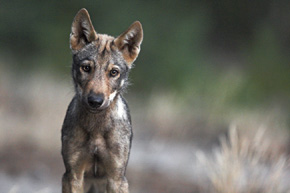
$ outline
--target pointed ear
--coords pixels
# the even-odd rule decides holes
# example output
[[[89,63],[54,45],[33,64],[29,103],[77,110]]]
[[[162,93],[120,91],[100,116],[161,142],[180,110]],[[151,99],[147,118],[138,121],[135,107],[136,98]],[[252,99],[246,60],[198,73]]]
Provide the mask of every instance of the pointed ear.
[[[70,40],[70,46],[72,50],[79,50],[85,46],[87,44],[97,39],[97,35],[91,22],[90,17],[87,10],[83,8],[77,13],[73,21],[71,29]]]
[[[114,41],[119,50],[122,52],[124,58],[129,65],[129,68],[131,65],[137,57],[140,51],[140,46],[142,42],[143,38],[143,31],[141,23],[138,21],[136,21],[124,32],[119,36]]]

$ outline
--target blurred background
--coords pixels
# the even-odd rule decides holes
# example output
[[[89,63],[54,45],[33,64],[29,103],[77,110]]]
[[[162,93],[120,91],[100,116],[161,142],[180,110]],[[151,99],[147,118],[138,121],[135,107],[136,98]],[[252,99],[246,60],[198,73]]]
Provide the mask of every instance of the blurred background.
[[[55,193],[61,191],[61,178],[64,168],[60,152],[60,131],[66,109],[74,93],[70,74],[71,64],[71,53],[69,47],[69,37],[72,20],[79,9],[84,7],[88,9],[94,26],[97,32],[118,36],[133,22],[138,19],[144,27],[144,38],[141,52],[130,75],[131,85],[126,95],[131,111],[133,121],[134,139],[127,174],[131,192],[141,193],[184,192],[289,192],[290,108],[290,2],[285,0],[230,1],[226,0],[216,1],[212,0],[200,1],[195,0],[145,1],[132,0],[120,1],[77,0],[65,1],[10,0],[1,2],[0,11],[0,192],[18,193]]]

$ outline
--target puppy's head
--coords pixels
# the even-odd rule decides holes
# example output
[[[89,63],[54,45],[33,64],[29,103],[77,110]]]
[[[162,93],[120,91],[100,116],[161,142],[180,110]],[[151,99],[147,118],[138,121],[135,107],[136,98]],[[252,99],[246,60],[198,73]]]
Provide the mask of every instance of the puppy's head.
[[[86,9],[81,9],[75,17],[73,22],[70,37],[70,45],[73,55],[72,74],[75,86],[75,89],[78,97],[84,105],[90,112],[95,113],[103,110],[109,107],[111,103],[115,98],[127,85],[128,77],[128,73],[140,51],[140,46],[143,39],[143,30],[140,22],[136,21],[124,32],[116,38],[106,35],[96,33],[93,26],[88,13]]]

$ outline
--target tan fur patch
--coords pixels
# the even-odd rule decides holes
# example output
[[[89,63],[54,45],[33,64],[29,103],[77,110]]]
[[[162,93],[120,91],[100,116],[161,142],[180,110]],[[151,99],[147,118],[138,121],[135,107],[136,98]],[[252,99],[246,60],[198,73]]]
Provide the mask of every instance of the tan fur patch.
[[[99,54],[106,52],[104,51],[110,52],[111,50],[110,46],[114,39],[114,37],[104,34],[98,34],[98,40],[96,42],[96,46],[99,47]]]
[[[75,152],[71,157],[71,159],[69,160],[72,165],[75,165],[79,159],[80,157],[81,152]]]

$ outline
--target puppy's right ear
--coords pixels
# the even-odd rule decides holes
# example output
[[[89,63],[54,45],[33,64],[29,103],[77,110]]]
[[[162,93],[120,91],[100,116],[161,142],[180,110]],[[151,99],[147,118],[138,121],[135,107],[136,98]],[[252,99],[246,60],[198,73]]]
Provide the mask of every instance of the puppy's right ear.
[[[84,8],[77,13],[73,21],[71,29],[70,40],[70,48],[73,50],[79,50],[84,47],[84,46],[97,39],[97,34],[95,31],[89,16],[88,11]]]

